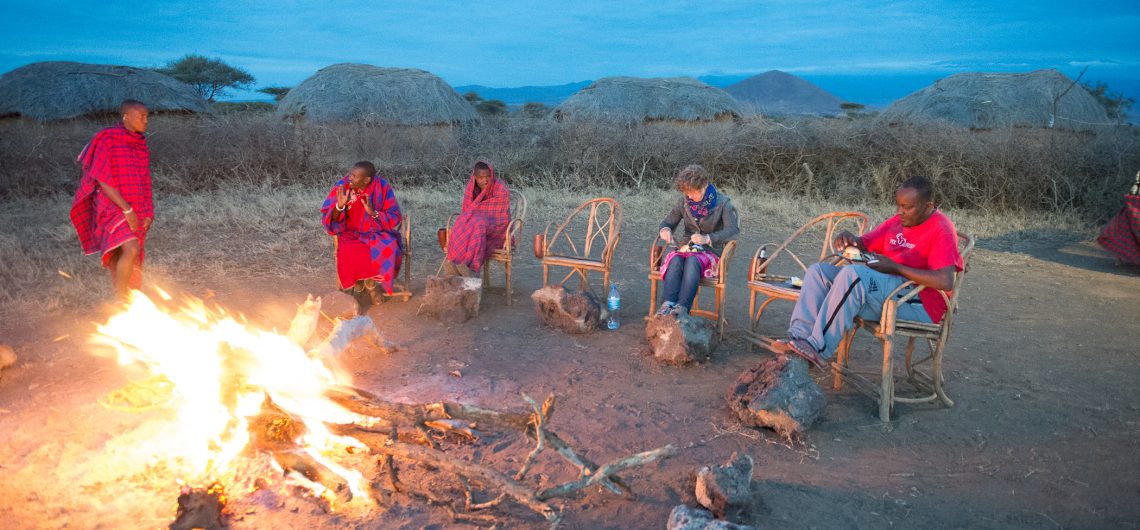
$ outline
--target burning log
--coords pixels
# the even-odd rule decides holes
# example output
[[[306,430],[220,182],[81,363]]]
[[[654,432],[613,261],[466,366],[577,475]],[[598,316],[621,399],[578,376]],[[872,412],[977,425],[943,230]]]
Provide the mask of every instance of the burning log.
[[[268,453],[286,473],[296,473],[310,481],[319,484],[328,491],[333,493],[338,501],[347,502],[353,498],[351,488],[346,480],[315,459],[311,454],[296,445],[296,441],[305,434],[306,428],[301,421],[278,406],[270,399],[266,397],[259,415],[251,419],[249,424],[250,448]]]
[[[217,530],[225,527],[223,516],[227,499],[224,487],[216,482],[205,490],[182,486],[177,501],[178,505],[176,518],[169,528],[173,530],[189,530],[194,529]]]

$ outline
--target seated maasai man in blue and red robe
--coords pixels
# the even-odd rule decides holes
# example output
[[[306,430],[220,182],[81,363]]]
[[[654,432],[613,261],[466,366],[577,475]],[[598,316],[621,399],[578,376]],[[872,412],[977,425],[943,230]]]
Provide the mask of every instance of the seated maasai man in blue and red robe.
[[[510,222],[510,194],[506,185],[495,177],[493,166],[487,161],[480,160],[476,164],[466,186],[461,205],[461,212],[448,234],[446,253],[447,266],[452,273],[464,274],[466,269],[478,273],[490,253],[495,249],[504,247],[505,232]]]
[[[369,162],[358,162],[348,175],[339,180],[329,193],[321,207],[322,222],[328,233],[336,238],[336,264],[339,286],[354,297],[357,303],[357,314],[363,315],[374,302],[376,285],[382,286],[386,292],[391,293],[393,284],[402,263],[402,252],[399,231],[402,216],[392,189],[385,179],[376,175],[375,167]]]

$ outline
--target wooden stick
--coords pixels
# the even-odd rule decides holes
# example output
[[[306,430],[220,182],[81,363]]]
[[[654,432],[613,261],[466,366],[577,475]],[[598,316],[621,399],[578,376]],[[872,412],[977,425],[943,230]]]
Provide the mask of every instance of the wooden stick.
[[[611,475],[627,468],[651,463],[659,459],[674,456],[678,451],[672,444],[667,446],[629,456],[602,466],[594,474],[580,480],[553,487],[538,493],[537,498],[543,500],[558,496],[562,496],[600,482]]]
[[[370,433],[360,433],[353,436],[377,453],[424,463],[455,474],[490,484],[517,501],[552,522],[558,520],[558,513],[552,506],[536,498],[534,491],[515,481],[511,478],[491,468],[457,459],[449,458],[440,451],[418,445],[396,442],[392,442],[391,438]]]

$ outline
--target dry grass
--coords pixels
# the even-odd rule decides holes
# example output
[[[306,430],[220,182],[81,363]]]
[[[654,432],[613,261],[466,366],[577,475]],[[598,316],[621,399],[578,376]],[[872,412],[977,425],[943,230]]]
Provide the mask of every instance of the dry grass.
[[[269,290],[282,281],[312,285],[315,291],[323,290],[333,276],[332,245],[320,224],[317,211],[327,189],[323,186],[286,186],[279,188],[231,185],[221,189],[157,197],[158,219],[148,243],[147,281],[200,293],[223,282],[250,284]],[[0,224],[8,228],[0,237],[0,267],[7,280],[0,283],[0,318],[16,326],[15,316],[35,311],[48,316],[69,309],[87,309],[111,296],[107,274],[96,256],[83,256],[67,216],[70,196],[59,195],[43,198],[13,198],[0,202]],[[676,192],[661,190],[596,190],[591,194],[531,187],[523,189],[531,204],[520,246],[523,260],[528,259],[531,238],[549,223],[561,221],[572,208],[590,196],[607,195],[619,198],[626,218],[617,262],[636,268],[645,257],[641,243],[650,239]],[[876,222],[894,213],[887,204],[849,203],[766,193],[726,190],[741,210],[743,235],[737,263],[743,263],[761,241],[777,241],[820,212],[852,208],[867,211]],[[459,186],[406,186],[394,183],[402,209],[413,217],[414,282],[435,271],[443,254],[435,243],[435,232],[459,206]],[[992,241],[1012,237],[1046,237],[1059,231],[1091,235],[1090,227],[1074,216],[1058,214],[992,214],[973,211],[949,210],[960,228]],[[639,276],[623,279],[637,284]]]
[[[1130,126],[1090,133],[1022,128],[973,131],[944,127],[890,127],[873,121],[812,118],[784,121],[760,119],[695,124],[558,122],[519,115],[487,119],[479,125],[444,127],[291,124],[267,114],[249,113],[208,116],[157,116],[152,119],[150,137],[153,170],[159,194],[166,195],[241,187],[296,185],[322,187],[330,175],[342,172],[356,160],[368,159],[404,186],[453,183],[464,180],[476,158],[489,158],[512,185],[585,191],[599,188],[639,190],[669,188],[677,169],[695,161],[708,167],[723,186],[753,192],[820,198],[846,197],[873,202],[888,200],[895,184],[911,174],[931,175],[947,206],[996,212],[1043,211],[1075,212],[1093,222],[1109,217],[1120,207],[1120,197],[1140,164],[1140,135]],[[79,121],[42,125],[14,120],[0,120],[0,196],[49,195],[72,190],[79,174],[73,158],[103,122]]]

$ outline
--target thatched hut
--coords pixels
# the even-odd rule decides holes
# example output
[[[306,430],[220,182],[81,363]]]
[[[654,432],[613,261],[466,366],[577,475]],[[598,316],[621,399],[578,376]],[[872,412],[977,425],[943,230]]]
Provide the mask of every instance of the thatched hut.
[[[619,121],[680,121],[685,122],[736,119],[745,114],[740,104],[724,91],[688,77],[663,78],[608,77],[600,79],[568,98],[555,109],[556,118],[564,120]]]
[[[168,76],[150,70],[121,66],[58,61],[34,63],[17,68],[0,76],[0,117],[23,116],[43,122],[80,117],[87,115],[118,112],[120,103],[126,99],[134,99],[145,103],[151,112],[210,112],[207,103],[192,87]]]
[[[342,63],[323,68],[291,90],[278,105],[277,112],[279,116],[319,123],[340,122],[357,122],[391,125],[451,125],[479,120],[476,110],[446,82],[429,72],[417,69],[385,68],[362,64]]]
[[[1103,106],[1081,86],[1056,70],[1049,69],[1023,73],[961,73],[939,80],[932,85],[898,100],[882,113],[879,119],[890,123],[941,122],[973,129],[986,129],[1016,127],[1047,128],[1059,128],[1077,130],[1094,129],[1111,123]]]
[[[841,109],[842,100],[803,78],[776,69],[748,78],[724,88],[724,90],[742,104],[744,108],[757,114],[782,116],[797,115],[839,116],[845,112]]]

